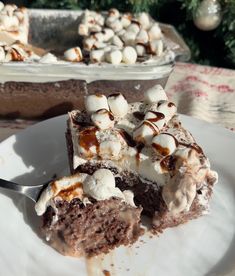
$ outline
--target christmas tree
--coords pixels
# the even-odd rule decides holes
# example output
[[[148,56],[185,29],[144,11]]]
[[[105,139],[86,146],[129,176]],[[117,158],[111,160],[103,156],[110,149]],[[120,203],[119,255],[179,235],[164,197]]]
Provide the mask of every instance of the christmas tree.
[[[181,34],[190,48],[192,53],[192,57],[191,62],[222,67],[235,68],[235,0],[225,0],[221,1],[217,0],[127,0],[123,1],[105,0],[96,1],[94,0],[89,1],[83,0],[64,0],[60,1],[56,0],[32,0],[28,6],[36,8],[76,9],[82,9],[105,10],[114,7],[123,12],[129,11],[134,12],[146,11],[150,13],[152,17],[158,21],[174,25]],[[221,8],[218,14],[222,19],[217,22],[216,27],[209,31],[204,31],[208,23],[203,12],[208,12],[205,8],[205,4],[218,4]],[[208,11],[213,13],[213,7]],[[198,28],[197,20],[201,29]],[[197,11],[202,11],[201,15]]]

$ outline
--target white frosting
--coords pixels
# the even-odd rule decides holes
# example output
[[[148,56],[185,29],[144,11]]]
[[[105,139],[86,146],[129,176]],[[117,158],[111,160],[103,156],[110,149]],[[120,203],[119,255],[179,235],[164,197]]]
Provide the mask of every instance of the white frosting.
[[[175,138],[170,135],[162,133],[156,136],[152,139],[152,145],[154,149],[158,154],[165,155],[171,155],[176,149],[176,143]]]
[[[87,112],[89,113],[93,113],[100,109],[104,109],[109,110],[108,102],[106,96],[101,94],[93,94],[95,95],[90,95],[85,98],[85,107]]]
[[[80,47],[76,47],[69,49],[64,52],[64,56],[65,60],[72,62],[78,62],[82,61],[83,57]]]
[[[110,118],[112,118],[112,114],[106,109],[99,109],[91,115],[91,119],[95,126],[96,126],[101,129],[106,129],[114,127],[114,120]]]
[[[149,89],[144,93],[144,99],[146,103],[151,103],[158,102],[162,100],[168,100],[168,98],[164,90],[161,85],[158,84]]]
[[[46,54],[40,58],[39,62],[42,63],[56,63],[57,61],[57,57],[54,55],[50,53],[48,53]]]
[[[114,116],[119,117],[123,117],[127,114],[128,110],[128,103],[127,101],[121,93],[108,97],[108,104],[110,108],[110,109]]]

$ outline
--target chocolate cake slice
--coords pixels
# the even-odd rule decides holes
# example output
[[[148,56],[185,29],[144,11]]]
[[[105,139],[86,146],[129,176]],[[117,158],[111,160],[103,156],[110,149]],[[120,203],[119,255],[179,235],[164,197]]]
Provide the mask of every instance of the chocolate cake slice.
[[[211,170],[209,161],[190,133],[182,126],[176,113],[176,106],[168,100],[166,93],[161,86],[157,85],[145,93],[143,102],[128,103],[121,93],[113,94],[107,97],[101,94],[89,95],[85,100],[85,110],[81,112],[76,110],[69,113],[68,128],[66,134],[71,173],[79,172],[91,174],[98,168],[104,168],[109,169],[114,173],[117,186],[122,190],[129,189],[133,191],[135,204],[143,207],[143,213],[152,218],[152,230],[158,233],[166,228],[175,226],[202,215],[208,212],[209,200],[212,194],[213,185],[217,180],[217,173]]]
[[[141,207],[136,207],[133,201],[133,193],[127,190],[122,192],[115,185],[115,179],[111,171],[106,169],[98,169],[91,175],[80,173],[51,182],[48,187],[44,190],[35,206],[37,214],[43,217],[42,233],[51,246],[58,250],[61,254],[78,257],[83,256],[89,257],[97,255],[101,253],[107,253],[112,249],[121,245],[129,245],[135,242],[139,236],[143,234],[143,230],[140,225],[140,219]]]

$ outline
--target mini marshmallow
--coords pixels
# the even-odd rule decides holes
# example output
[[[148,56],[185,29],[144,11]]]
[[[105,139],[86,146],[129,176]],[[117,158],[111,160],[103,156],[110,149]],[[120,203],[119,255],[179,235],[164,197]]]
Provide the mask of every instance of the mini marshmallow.
[[[92,50],[90,53],[90,58],[91,62],[96,63],[103,62],[105,59],[105,54],[104,50],[100,49],[101,50]]]
[[[106,61],[112,64],[117,65],[121,63],[122,59],[122,52],[119,50],[112,50],[108,52],[105,55],[105,57]]]
[[[150,24],[150,19],[148,14],[144,12],[140,13],[139,13],[137,17],[137,19],[141,25],[144,30],[145,28],[145,30],[149,28]]]
[[[5,14],[2,14],[0,17],[0,26],[3,26],[5,30],[13,30],[18,27],[19,23],[18,17],[14,16],[11,17]]]
[[[109,110],[108,102],[106,96],[102,94],[93,94],[95,95],[90,95],[85,98],[85,106],[87,113],[91,114],[92,113],[96,112],[97,110],[104,109]]]
[[[74,62],[80,62],[83,58],[83,57],[80,47],[74,47],[69,49],[64,52],[64,57],[67,61]]]
[[[101,32],[102,31],[102,27],[98,25],[91,25],[89,29],[90,32]]]
[[[3,62],[5,59],[5,52],[3,48],[3,47],[0,46],[0,62]]]
[[[138,142],[141,143],[148,144],[146,145],[151,145],[152,139],[153,137],[159,133],[159,131],[157,127],[153,124],[150,122],[146,120],[147,121],[143,121],[133,132],[133,139]]]
[[[57,57],[54,55],[50,53],[48,53],[46,54],[40,58],[39,62],[42,63],[56,63],[57,61]]]
[[[146,53],[146,47],[143,45],[139,44],[138,43],[135,47],[137,53],[138,54],[136,55],[141,57],[145,55]]]
[[[121,29],[122,31],[122,27],[123,28],[121,23],[119,19],[116,19],[116,20],[110,23],[110,27],[115,33],[120,31]]]
[[[174,103],[167,101],[160,101],[158,104],[158,111],[164,114],[167,122],[168,121],[175,115],[175,114],[177,110],[177,109]]]
[[[158,23],[154,23],[151,27],[148,32],[149,38],[152,42],[152,40],[160,39],[162,37],[162,33]]]
[[[136,34],[137,35],[139,33],[140,29],[139,25],[136,23],[131,23],[126,30],[128,32],[132,32]]]
[[[18,8],[17,7],[15,4],[8,4],[4,6],[3,11],[4,11],[8,14],[6,15],[12,16],[14,11]]]
[[[112,114],[106,109],[99,109],[91,115],[91,119],[95,126],[96,126],[100,129],[105,129],[112,128],[114,125],[114,118]]]
[[[94,38],[91,38],[89,37],[83,40],[83,44],[84,50],[90,51],[93,47],[93,46],[96,41]]]
[[[136,35],[134,32],[128,32],[126,31],[121,37],[127,47],[128,45],[130,46],[135,45]]]
[[[123,29],[118,32],[116,32],[116,36],[117,35],[122,38],[122,36],[127,32],[125,31],[127,30]]]
[[[92,35],[92,39],[93,38],[98,41],[101,42],[105,41],[104,40],[104,34],[101,32],[97,32],[99,33],[94,33],[96,34]]]
[[[105,19],[104,19],[103,15],[102,15],[98,13],[96,13],[95,19],[96,23],[100,25],[101,26],[105,25],[104,24]]]
[[[112,44],[117,46],[121,48],[122,48],[124,43],[123,42],[117,35],[114,35],[111,42],[112,42]]]
[[[121,149],[121,145],[120,141],[116,140],[115,141],[109,140],[108,140],[100,143],[99,150],[99,156],[104,159],[114,159],[119,158],[119,156]]]
[[[107,45],[107,44],[103,42],[97,41],[96,41],[93,46],[94,49],[103,49],[108,46]]]
[[[124,14],[122,15],[120,20],[123,27],[123,28],[127,28],[131,23],[131,18],[132,18],[131,14]]]
[[[136,38],[136,43],[146,44],[147,43],[149,39],[147,31],[143,29],[141,29],[137,35]]]
[[[158,84],[149,89],[145,92],[144,97],[145,102],[149,104],[152,103],[157,102],[163,100],[168,100],[168,98],[164,90],[161,85]]]
[[[22,21],[23,20],[25,15],[25,11],[20,9],[18,9],[14,11],[14,15],[18,18],[19,21]]]
[[[113,30],[109,28],[105,28],[103,31],[103,35],[104,41],[107,41],[111,39],[114,35],[114,31]]]
[[[159,154],[164,156],[171,155],[175,151],[177,146],[176,145],[176,141],[174,137],[170,135],[162,133],[161,134],[154,136],[152,140],[152,146],[155,151]]]
[[[161,56],[163,52],[163,42],[160,38],[160,40],[154,40],[149,42],[149,47],[150,53],[158,56]]]
[[[165,123],[165,115],[163,113],[152,111],[148,111],[145,115],[144,120],[147,120],[154,124],[154,125],[158,127],[158,128],[160,131],[163,127]]]
[[[111,16],[109,17],[107,17],[105,22],[108,27],[111,27],[111,24],[118,18]]]
[[[113,8],[109,10],[108,13],[109,17],[112,17],[119,18],[120,15],[118,10],[114,8]]]
[[[4,6],[4,3],[0,1],[0,11],[3,10]]]
[[[84,24],[80,24],[78,28],[78,34],[82,36],[88,36],[89,34],[89,30],[88,25]]]
[[[117,93],[117,94],[110,95],[108,98],[108,104],[113,115],[119,117],[123,117],[127,114],[128,110],[128,103],[127,101],[121,93]]]
[[[136,62],[137,58],[137,54],[136,50],[132,47],[130,46],[128,46],[124,48],[122,52],[122,59],[124,63],[129,64],[134,64]]]

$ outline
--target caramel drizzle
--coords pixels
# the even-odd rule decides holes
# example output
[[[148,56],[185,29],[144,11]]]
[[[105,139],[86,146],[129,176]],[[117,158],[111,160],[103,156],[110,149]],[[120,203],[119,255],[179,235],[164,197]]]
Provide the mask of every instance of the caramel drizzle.
[[[80,147],[84,148],[89,154],[88,158],[91,158],[95,155],[90,150],[91,147],[95,146],[96,147],[96,151],[98,154],[99,150],[99,143],[96,136],[96,131],[97,133],[98,128],[94,127],[90,127],[81,131],[79,137],[79,143]]]
[[[60,191],[57,195],[59,197],[60,197],[65,200],[69,201],[77,196],[80,197],[81,197],[83,192],[82,187],[83,187],[82,183],[78,182],[79,183],[76,183],[70,187],[64,189]],[[78,189],[79,189],[79,191],[75,191]]]

